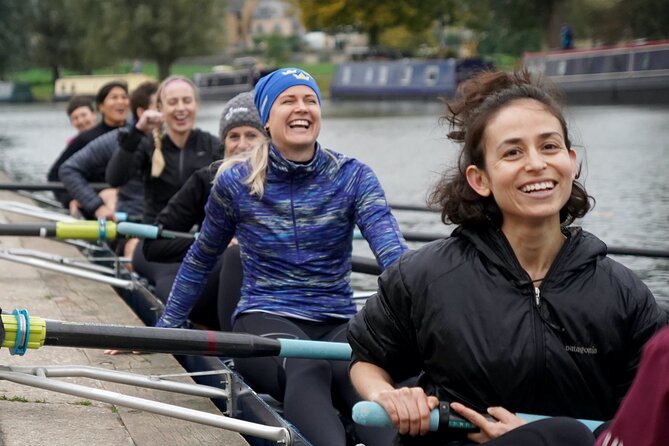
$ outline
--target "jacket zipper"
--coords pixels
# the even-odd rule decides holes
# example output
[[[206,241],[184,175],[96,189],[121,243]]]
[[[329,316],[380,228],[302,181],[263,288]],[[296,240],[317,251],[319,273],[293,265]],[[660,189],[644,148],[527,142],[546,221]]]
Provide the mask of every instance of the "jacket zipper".
[[[535,381],[537,387],[543,381],[545,373],[545,342],[543,330],[543,322],[540,314],[541,296],[541,292],[539,287],[536,287],[531,284],[534,289],[534,301],[532,305],[535,308],[532,310],[533,316],[535,347],[535,364],[534,368],[535,372]],[[533,394],[538,396],[538,387]]]
[[[298,234],[296,219],[295,215],[294,196],[294,180],[291,176],[290,187],[291,214],[293,225],[295,241],[296,252],[298,260],[301,260],[300,255],[300,248]]]
[[[184,146],[184,149],[179,149],[179,181],[182,185],[184,184],[183,171],[184,155],[184,151],[186,148]]]

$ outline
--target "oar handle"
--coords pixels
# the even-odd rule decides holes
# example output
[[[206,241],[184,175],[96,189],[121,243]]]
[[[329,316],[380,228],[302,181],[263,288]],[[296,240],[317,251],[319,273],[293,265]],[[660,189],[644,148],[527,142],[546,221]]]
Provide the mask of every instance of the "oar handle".
[[[129,222],[122,222],[117,225],[118,233],[128,236],[149,239],[167,238],[171,239],[178,238],[186,238],[193,239],[197,237],[197,234],[166,230],[158,226]]]
[[[354,405],[352,412],[353,421],[359,424],[367,426],[388,427],[393,426],[390,418],[382,406],[376,402],[368,401],[361,401]],[[440,406],[432,410],[430,414],[430,431],[437,431],[442,423],[451,428],[471,430],[478,428],[465,419],[451,412],[447,402],[440,402]],[[517,416],[529,422],[541,420],[549,417],[540,415],[517,413]],[[595,420],[578,419],[592,431],[598,428],[604,422]]]
[[[352,352],[350,345],[346,343],[318,341],[308,341],[297,339],[278,339],[281,345],[279,356],[284,357],[294,357],[316,359],[339,360],[350,360]]]

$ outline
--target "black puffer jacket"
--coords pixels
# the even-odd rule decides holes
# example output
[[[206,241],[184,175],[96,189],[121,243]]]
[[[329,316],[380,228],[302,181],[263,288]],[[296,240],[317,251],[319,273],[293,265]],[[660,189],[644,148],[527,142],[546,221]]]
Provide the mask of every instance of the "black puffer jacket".
[[[134,127],[128,131],[120,128],[118,141],[120,146],[107,166],[106,175],[107,182],[114,187],[122,186],[130,179],[134,169],[138,169],[144,173],[145,198],[144,207],[144,223],[153,223],[157,215],[180,188],[187,180],[193,172],[223,158],[223,150],[219,138],[198,129],[193,129],[183,150],[174,145],[166,134],[162,139],[162,149],[166,167],[158,178],[151,177],[151,162],[154,149],[154,145],[152,139],[142,139],[144,134]]]
[[[611,418],[634,377],[643,344],[667,322],[667,316],[657,305],[650,291],[630,270],[607,257],[605,243],[578,228],[569,228],[565,233],[568,238],[542,283],[539,296],[527,273],[522,269],[502,231],[480,233],[458,228],[450,238],[434,242],[404,255],[379,278],[379,294],[368,300],[364,309],[350,322],[348,339],[353,349],[354,359],[371,362],[388,371],[397,382],[423,372],[418,384],[441,399],[461,402],[482,412],[487,406],[500,405],[512,411],[549,415],[561,415],[602,420]]]

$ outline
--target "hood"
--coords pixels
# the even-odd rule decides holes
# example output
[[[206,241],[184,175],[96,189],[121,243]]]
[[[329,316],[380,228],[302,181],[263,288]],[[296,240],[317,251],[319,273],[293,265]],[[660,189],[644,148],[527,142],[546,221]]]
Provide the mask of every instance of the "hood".
[[[486,229],[459,227],[453,231],[452,236],[468,240],[486,261],[493,264],[510,280],[516,283],[518,287],[526,286],[531,283],[530,277],[520,264],[510,244],[500,229]],[[584,231],[579,227],[562,228],[563,234],[568,237],[548,273],[546,279],[551,281],[562,280],[592,264],[599,258],[606,256],[607,251],[606,246],[601,240],[589,233]]]

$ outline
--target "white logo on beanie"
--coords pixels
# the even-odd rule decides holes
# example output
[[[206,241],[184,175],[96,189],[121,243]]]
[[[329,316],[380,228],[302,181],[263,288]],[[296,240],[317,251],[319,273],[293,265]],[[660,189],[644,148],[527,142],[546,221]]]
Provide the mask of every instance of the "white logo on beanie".
[[[291,75],[291,74],[297,79],[305,80],[308,81],[310,80],[310,76],[306,73],[305,72],[294,69],[289,69],[284,71],[280,74],[287,75]]]
[[[234,114],[241,113],[249,112],[250,110],[246,107],[231,107],[227,112],[224,117],[226,120],[230,120]]]

